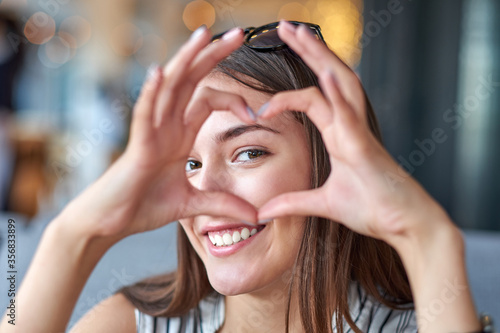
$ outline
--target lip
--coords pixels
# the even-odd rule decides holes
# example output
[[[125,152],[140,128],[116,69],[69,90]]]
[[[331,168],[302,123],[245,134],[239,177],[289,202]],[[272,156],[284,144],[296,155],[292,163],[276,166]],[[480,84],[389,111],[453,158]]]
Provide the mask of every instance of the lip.
[[[213,231],[218,231],[228,229],[237,228],[242,226],[248,228],[250,226],[243,224],[229,224],[227,223],[216,227],[212,226],[214,228],[209,228],[209,226],[204,227],[205,233],[203,233],[207,247],[211,255],[221,258],[229,256],[235,253],[244,247],[254,243],[256,241],[258,242],[262,233],[268,228],[265,226],[259,231],[254,235],[244,240],[232,245],[218,247],[213,244],[210,240],[208,236],[208,232]],[[255,226],[255,228],[263,227],[261,226]]]
[[[261,226],[259,225],[252,225],[242,223],[220,222],[214,222],[203,226],[200,230],[200,233],[204,236],[208,236],[208,232],[214,232],[229,229],[243,228],[244,227],[251,229],[252,228],[257,228]]]

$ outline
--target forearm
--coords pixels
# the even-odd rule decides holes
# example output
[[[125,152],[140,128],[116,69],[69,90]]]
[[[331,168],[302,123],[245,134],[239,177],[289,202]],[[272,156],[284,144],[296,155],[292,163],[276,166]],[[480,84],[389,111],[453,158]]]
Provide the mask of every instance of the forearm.
[[[99,240],[75,230],[79,225],[76,221],[66,222],[67,217],[61,215],[49,224],[43,235],[35,255],[22,283],[16,300],[19,305],[18,317],[15,326],[7,323],[4,317],[0,327],[0,331],[6,332],[64,332],[76,302],[89,276],[97,263],[107,250],[114,242],[107,240]]]
[[[419,332],[478,332],[480,328],[468,282],[465,263],[464,242],[460,232],[449,219],[440,216],[434,218],[443,220],[427,220],[428,228],[410,236],[396,248],[400,255],[405,266],[413,292],[419,327]]]

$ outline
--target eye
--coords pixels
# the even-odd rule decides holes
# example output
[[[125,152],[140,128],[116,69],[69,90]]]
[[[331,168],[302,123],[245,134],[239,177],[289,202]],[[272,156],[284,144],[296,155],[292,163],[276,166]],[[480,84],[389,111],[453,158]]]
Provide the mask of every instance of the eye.
[[[186,172],[189,172],[194,170],[197,169],[201,168],[202,164],[203,163],[193,160],[188,160],[185,168]]]
[[[267,154],[268,152],[258,149],[251,149],[240,152],[237,156],[236,161],[244,162],[247,161],[259,158],[260,157]]]

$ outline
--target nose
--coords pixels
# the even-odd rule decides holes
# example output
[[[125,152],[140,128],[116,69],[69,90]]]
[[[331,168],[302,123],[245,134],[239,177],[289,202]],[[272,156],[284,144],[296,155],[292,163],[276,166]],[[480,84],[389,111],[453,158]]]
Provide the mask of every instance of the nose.
[[[204,165],[200,171],[196,184],[192,184],[200,190],[205,191],[222,191],[227,192],[231,190],[232,184],[231,176],[225,168],[214,165]]]

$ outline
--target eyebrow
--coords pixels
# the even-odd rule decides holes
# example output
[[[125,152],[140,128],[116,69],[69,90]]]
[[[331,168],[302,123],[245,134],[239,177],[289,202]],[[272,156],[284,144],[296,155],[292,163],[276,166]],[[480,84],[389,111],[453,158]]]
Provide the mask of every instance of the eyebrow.
[[[226,131],[221,133],[216,136],[216,141],[219,143],[223,143],[229,140],[237,137],[245,133],[254,131],[259,130],[263,130],[277,134],[280,134],[280,132],[274,129],[258,124],[253,124],[251,125],[244,125],[238,126],[231,128]]]

